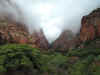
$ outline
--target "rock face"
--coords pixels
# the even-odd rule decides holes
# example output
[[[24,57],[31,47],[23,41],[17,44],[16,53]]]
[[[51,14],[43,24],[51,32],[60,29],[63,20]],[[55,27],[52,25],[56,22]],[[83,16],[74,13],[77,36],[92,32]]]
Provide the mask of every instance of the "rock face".
[[[89,15],[83,16],[81,23],[82,25],[80,31],[79,40],[77,35],[77,37],[74,36],[74,35],[71,31],[67,30],[63,31],[59,38],[53,42],[51,46],[50,47],[50,48],[58,50],[63,51],[70,49],[72,49],[77,45],[78,45],[82,48],[85,46],[81,45],[81,46],[79,45],[83,42],[85,42],[89,40],[93,40],[97,37],[100,37],[100,8],[99,8],[95,10],[91,13]],[[12,43],[25,44],[29,44],[33,46],[34,47],[38,48],[47,49],[49,48],[49,44],[43,33],[43,31],[41,30],[37,32],[32,33],[34,34],[29,34],[27,28],[26,29],[25,25],[22,25],[18,23],[14,23],[3,20],[0,20],[0,44]]]
[[[59,38],[54,42],[53,41],[52,48],[60,51],[68,51],[66,50],[71,49],[75,47],[76,38],[75,37],[72,31],[68,30],[64,30],[66,31],[63,31]]]
[[[47,49],[48,48],[48,44],[49,44],[42,31],[43,30],[41,30],[37,32],[32,33],[34,34],[29,34],[27,28],[26,29],[25,25],[22,25],[18,23],[11,23],[10,21],[10,23],[4,20],[1,20],[0,23],[0,44],[11,43],[25,44],[29,44],[33,46],[33,47]]]
[[[66,31],[62,32],[62,33],[58,39],[53,43],[52,48],[57,49],[58,51],[58,49],[62,50],[66,50],[71,48],[71,49],[75,47],[85,48],[84,47],[84,43],[88,41],[96,39],[98,36],[100,39],[100,8],[99,8],[95,10],[88,15],[84,16],[83,17],[81,23],[82,27],[81,25],[80,34],[78,36],[74,37],[72,38],[74,39],[67,39],[71,37],[71,35],[73,35],[70,31]]]
[[[45,36],[42,30],[41,30],[37,32],[33,32],[33,34],[31,35],[33,43],[34,43],[40,48],[44,49],[48,49],[49,45],[48,41]]]
[[[93,11],[93,12],[88,15],[83,17],[82,20],[82,25],[80,31],[80,41],[84,42],[88,40],[93,40],[97,37],[100,37],[100,8],[97,9]]]
[[[27,37],[24,36],[28,34],[27,30],[25,30],[24,26],[22,26],[18,25],[18,26],[15,24],[10,23],[6,23],[4,26],[2,22],[0,25],[0,34],[2,34],[1,37],[1,39],[5,39],[7,41],[5,42],[12,43],[17,43],[24,44],[28,42]]]

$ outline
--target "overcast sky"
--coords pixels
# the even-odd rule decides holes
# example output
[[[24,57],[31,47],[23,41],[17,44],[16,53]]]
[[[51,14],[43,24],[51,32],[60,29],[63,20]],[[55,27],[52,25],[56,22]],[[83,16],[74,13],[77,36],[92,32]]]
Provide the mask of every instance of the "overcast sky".
[[[12,15],[14,20],[19,21],[25,24],[26,24],[29,29],[30,33],[31,32],[36,29],[42,28],[44,32],[44,33],[49,41],[50,42],[54,41],[57,37],[58,38],[61,33],[64,29],[70,29],[74,32],[77,33],[80,28],[81,24],[80,25],[82,16],[89,14],[90,12],[99,7],[100,7],[100,0],[8,0],[11,1],[11,4],[7,3],[7,0],[0,0],[0,13],[2,16],[2,13],[7,12],[4,14],[8,14]],[[21,14],[17,11],[20,10]],[[15,9],[16,6],[19,9]]]
[[[100,0],[38,0],[36,4],[36,13],[40,14],[40,24],[42,27],[46,36],[47,36],[47,39],[50,39],[50,42],[54,40],[58,37],[59,37],[59,36],[64,29],[70,29],[74,32],[77,33],[79,31],[81,24],[80,25],[81,21],[81,18],[85,15],[89,14],[92,11],[100,6]]]

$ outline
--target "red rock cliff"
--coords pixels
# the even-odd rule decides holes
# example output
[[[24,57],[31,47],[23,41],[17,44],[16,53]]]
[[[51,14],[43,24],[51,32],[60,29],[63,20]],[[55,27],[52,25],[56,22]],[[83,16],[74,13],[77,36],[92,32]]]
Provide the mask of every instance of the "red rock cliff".
[[[80,40],[83,42],[89,40],[94,40],[96,36],[97,37],[100,37],[100,8],[97,9],[93,11],[93,12],[88,15],[83,17],[82,20],[81,24],[82,24],[80,31]]]
[[[4,20],[0,20],[0,44],[12,43],[25,44],[29,44],[33,46],[33,47],[47,49],[49,44],[46,38],[45,37],[43,32],[41,31],[43,30],[41,30],[37,32],[32,33],[34,34],[29,34],[27,28],[25,27],[26,26],[18,23],[16,23],[8,22]]]
[[[75,37],[72,31],[68,30],[64,30],[66,31],[63,31],[59,38],[53,42],[52,47],[54,49],[61,51],[68,51],[66,50],[71,49],[75,47],[76,38]]]

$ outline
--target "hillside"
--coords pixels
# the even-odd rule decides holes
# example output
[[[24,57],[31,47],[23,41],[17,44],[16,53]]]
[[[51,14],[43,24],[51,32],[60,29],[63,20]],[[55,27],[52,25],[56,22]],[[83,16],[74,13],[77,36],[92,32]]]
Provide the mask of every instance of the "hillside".
[[[52,52],[40,52],[39,49],[33,48],[27,45],[10,44],[9,45],[1,46],[0,47],[0,75],[100,75],[100,50],[95,48],[96,49],[90,49],[86,48],[82,49],[75,49],[64,54],[64,55],[60,53]]]
[[[84,47],[84,43],[88,41],[89,42],[91,42],[95,40],[95,42],[99,42],[94,44],[95,45],[100,45],[99,41],[100,37],[100,8],[99,8],[95,10],[88,15],[83,17],[81,22],[82,24],[80,31],[80,42],[83,43],[83,47]],[[97,40],[96,41],[96,39],[97,39]]]
[[[0,41],[1,39],[0,44],[2,44],[0,45],[9,43],[20,44],[28,44],[33,46],[34,47],[39,48],[48,49],[48,42],[44,35],[43,31],[41,30],[37,32],[35,32],[32,34],[30,34],[25,26],[25,25],[19,23],[13,22],[9,22],[8,20],[2,19],[0,21]]]
[[[56,50],[59,51],[69,51],[67,50],[75,48],[75,45],[78,40],[76,39],[75,35],[72,31],[68,30],[63,31],[62,33],[59,37],[59,38],[55,40],[52,44],[51,48]]]
[[[75,36],[73,34],[71,31],[66,30],[63,32],[62,33],[58,39],[56,40],[50,45],[44,35],[43,31],[41,30],[32,34],[29,34],[29,33],[25,26],[19,23],[12,22],[8,22],[8,20],[2,19],[0,21],[0,75],[100,75],[100,8],[99,8],[88,14],[90,15],[83,16],[82,21],[82,23],[79,35]]]

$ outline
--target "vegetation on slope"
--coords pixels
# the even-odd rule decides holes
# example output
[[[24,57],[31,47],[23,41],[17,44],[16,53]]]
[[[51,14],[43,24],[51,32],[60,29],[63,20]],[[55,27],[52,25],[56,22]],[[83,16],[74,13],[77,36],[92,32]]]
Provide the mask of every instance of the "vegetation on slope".
[[[100,50],[98,49],[80,49],[72,50],[67,53],[65,54],[67,55],[60,54],[62,53],[50,52],[40,52],[39,49],[33,48],[27,45],[20,45],[14,44],[10,44],[8,45],[0,46],[0,73],[6,73],[4,74],[6,75],[99,75],[100,73]],[[5,75],[3,74],[1,74],[0,75]]]

